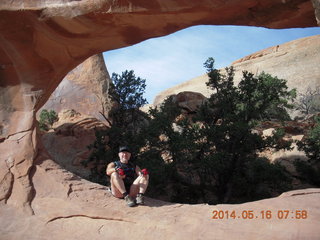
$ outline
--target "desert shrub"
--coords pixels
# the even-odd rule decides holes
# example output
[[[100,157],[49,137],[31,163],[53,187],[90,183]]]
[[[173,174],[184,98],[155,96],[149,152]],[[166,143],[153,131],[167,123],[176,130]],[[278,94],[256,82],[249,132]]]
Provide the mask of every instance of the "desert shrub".
[[[315,123],[314,127],[310,130],[304,140],[298,142],[297,144],[299,149],[305,152],[308,159],[307,161],[295,160],[295,166],[297,170],[300,174],[302,180],[308,183],[320,187],[320,166],[319,168],[320,160],[320,117],[314,117]]]
[[[314,88],[308,87],[306,91],[302,93],[299,94],[299,97],[297,103],[297,109],[300,110],[301,113],[306,115],[310,114],[314,114],[318,112],[320,112],[320,86],[318,86]]]
[[[208,71],[209,80],[207,84],[214,92],[210,99],[201,106],[192,120],[188,116],[181,117],[181,112],[169,97],[161,106],[150,110],[151,119],[144,133],[145,144],[150,147],[143,154],[153,151],[154,157],[159,156],[164,152],[170,153],[170,161],[164,165],[172,170],[162,180],[172,187],[171,200],[178,202],[205,202],[210,203],[233,202],[241,202],[259,199],[270,196],[276,192],[281,192],[289,188],[290,179],[284,168],[276,164],[272,164],[257,155],[266,148],[285,149],[290,149],[290,143],[281,141],[285,131],[278,131],[272,137],[264,138],[256,134],[252,130],[260,120],[275,119],[283,120],[288,119],[287,108],[292,108],[291,103],[295,96],[295,90],[288,91],[285,80],[279,79],[268,74],[264,73],[256,77],[252,73],[244,72],[243,77],[238,87],[233,84],[234,71],[231,67],[226,69],[226,75],[222,75],[218,70],[214,69],[214,60],[209,58],[205,65]],[[142,158],[147,162],[149,158]],[[153,187],[157,187],[156,180]],[[160,141],[159,136],[164,136]]]
[[[48,111],[47,109],[43,109],[40,114],[39,125],[40,129],[44,131],[48,131],[52,126],[54,123],[54,122],[58,121],[58,117],[57,113],[53,110]]]
[[[298,144],[299,150],[303,150],[306,154],[307,156],[310,160],[311,161],[315,163],[320,163],[320,117],[315,117],[314,120],[315,120],[315,124],[314,126],[309,132],[306,137],[304,141],[302,141],[298,142]]]
[[[319,187],[320,187],[320,172],[319,168],[315,166],[309,162],[307,162],[300,160],[296,160],[294,163],[296,169],[300,175],[300,177],[299,177],[303,182],[308,183],[314,186]]]

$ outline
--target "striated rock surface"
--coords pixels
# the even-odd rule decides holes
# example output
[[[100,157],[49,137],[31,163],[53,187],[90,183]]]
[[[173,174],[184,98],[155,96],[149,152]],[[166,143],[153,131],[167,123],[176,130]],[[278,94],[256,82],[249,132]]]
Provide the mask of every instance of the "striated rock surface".
[[[309,86],[313,90],[316,86],[320,86],[320,69],[317,67],[320,62],[320,35],[307,37],[276,46],[257,52],[232,63],[237,71],[238,79],[243,69],[257,74],[263,71],[287,80],[289,88],[297,88],[298,92],[304,93]]]
[[[316,239],[319,235],[319,195],[317,190],[281,199],[279,205],[275,204],[275,208],[288,207],[293,210],[308,208],[311,216],[306,220],[276,221],[271,225],[265,221],[241,221],[230,224],[230,220],[224,221],[211,221],[212,206],[169,205],[150,200],[153,206],[130,209],[123,208],[120,201],[112,198],[102,187],[82,180],[61,169],[45,155],[37,131],[35,120],[36,113],[44,104],[65,76],[69,72],[90,56],[104,51],[131,45],[152,37],[162,36],[187,27],[201,24],[262,26],[272,28],[307,27],[317,26],[314,8],[310,0],[281,1],[277,0],[230,1],[212,0],[189,1],[152,0],[132,1],[88,0],[18,1],[4,0],[0,3],[0,174],[0,197],[1,239],[104,239],[108,237],[114,239],[151,237],[161,239],[175,239],[190,238],[213,239],[237,238],[242,235],[244,239],[295,239]],[[266,206],[272,206],[272,200],[265,200],[262,205],[249,203],[243,207],[251,206],[259,211],[264,210]],[[118,231],[124,227],[127,231]],[[240,204],[234,208],[242,208]]]
[[[316,86],[320,86],[320,70],[318,66],[320,62],[320,35],[315,35],[317,36],[308,37],[292,41],[266,49],[257,52],[236,61],[231,64],[235,69],[235,83],[239,82],[242,75],[242,71],[246,70],[258,75],[263,71],[279,78],[286,79],[289,89],[296,88],[299,93],[304,93],[309,87],[313,90]],[[205,74],[168,89],[158,94],[155,98],[154,105],[161,103],[167,96],[184,91],[188,91],[192,89],[202,94],[207,97],[210,96],[211,92],[205,84],[208,80],[207,74]]]
[[[109,87],[111,80],[104,61],[102,54],[98,54],[89,58],[70,72],[66,76],[52,94],[47,102],[41,109],[48,109],[56,111],[58,113],[64,109],[73,109],[78,112],[98,119],[104,121],[103,114],[107,117],[109,112],[113,107],[113,103],[108,94]]]
[[[73,110],[63,110],[58,114],[59,121],[54,123],[53,128],[54,129],[42,135],[41,139],[45,148],[53,159],[55,161],[62,167],[71,172],[79,176],[87,178],[90,174],[90,166],[85,167],[82,163],[83,161],[87,160],[90,155],[91,151],[88,147],[89,145],[93,144],[96,138],[95,133],[96,130],[106,130],[108,127],[100,121],[90,116],[78,113]]]

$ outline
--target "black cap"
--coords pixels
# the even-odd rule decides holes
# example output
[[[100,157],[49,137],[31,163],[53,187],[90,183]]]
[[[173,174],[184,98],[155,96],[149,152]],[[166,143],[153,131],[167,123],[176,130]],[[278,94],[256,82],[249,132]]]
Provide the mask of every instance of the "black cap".
[[[119,152],[127,152],[131,153],[131,152],[128,146],[120,146],[119,148]]]

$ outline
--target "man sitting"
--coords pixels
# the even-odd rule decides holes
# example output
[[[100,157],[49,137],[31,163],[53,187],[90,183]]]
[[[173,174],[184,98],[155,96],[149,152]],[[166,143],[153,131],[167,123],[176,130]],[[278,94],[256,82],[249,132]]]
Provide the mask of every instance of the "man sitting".
[[[147,188],[149,180],[149,175],[147,169],[142,170],[136,165],[130,161],[131,155],[130,149],[126,146],[121,146],[118,153],[119,161],[109,163],[106,170],[106,174],[110,177],[111,187],[111,191],[114,196],[118,198],[124,198],[128,206],[131,207],[135,206],[137,204],[144,204],[144,200],[143,195]]]

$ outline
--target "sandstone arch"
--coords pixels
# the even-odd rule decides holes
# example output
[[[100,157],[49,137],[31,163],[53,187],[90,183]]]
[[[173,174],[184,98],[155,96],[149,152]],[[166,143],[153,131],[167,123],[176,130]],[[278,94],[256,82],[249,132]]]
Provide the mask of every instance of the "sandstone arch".
[[[66,0],[40,1],[17,1],[3,0],[0,5],[0,162],[0,201],[22,209],[30,214],[34,213],[31,203],[39,192],[36,192],[39,181],[35,176],[35,162],[42,162],[46,158],[39,150],[40,144],[38,142],[35,124],[35,113],[42,106],[59,83],[67,73],[91,55],[104,51],[131,45],[152,37],[162,36],[186,27],[200,24],[261,26],[271,28],[308,27],[316,25],[319,20],[319,1],[299,0],[268,0],[264,1],[256,0],[237,1],[203,0],[199,1],[141,0],[137,1],[121,0],[78,1]]]

